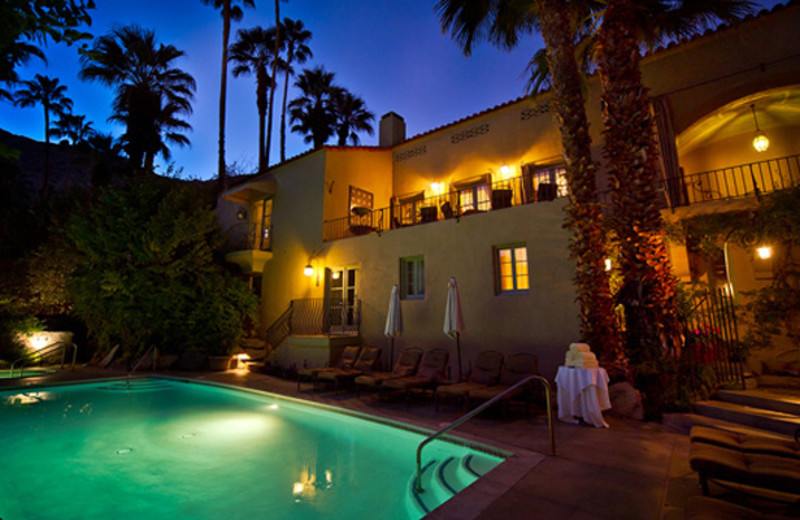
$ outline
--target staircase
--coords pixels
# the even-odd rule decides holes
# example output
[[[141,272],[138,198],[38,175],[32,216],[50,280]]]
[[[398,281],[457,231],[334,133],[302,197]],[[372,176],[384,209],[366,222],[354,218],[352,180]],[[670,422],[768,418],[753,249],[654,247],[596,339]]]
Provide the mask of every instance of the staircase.
[[[417,519],[426,515],[461,491],[498,464],[498,460],[472,453],[461,458],[451,457],[440,460],[431,460],[423,468],[421,479],[424,492],[418,492],[416,475],[412,476],[407,486],[406,503],[410,518]]]
[[[758,433],[791,437],[800,436],[800,391],[796,389],[773,387],[761,387],[756,389],[740,390],[718,390],[711,400],[694,403],[697,415],[692,417],[692,422],[747,433]]]

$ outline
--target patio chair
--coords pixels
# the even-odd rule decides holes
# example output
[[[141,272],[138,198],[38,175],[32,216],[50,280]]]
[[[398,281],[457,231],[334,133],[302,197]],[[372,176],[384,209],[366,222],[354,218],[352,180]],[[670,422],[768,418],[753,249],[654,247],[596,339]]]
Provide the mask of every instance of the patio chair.
[[[793,494],[795,502],[800,491],[800,461],[794,458],[756,453],[750,453],[699,442],[690,443],[690,467],[699,474],[703,494],[708,496],[709,492],[708,480],[712,480],[748,486],[761,490]]]
[[[423,356],[418,369],[415,375],[397,378],[392,378],[385,380],[381,386],[381,392],[388,390],[401,391],[405,392],[406,403],[408,404],[410,394],[413,389],[429,389],[433,390],[438,382],[444,379],[447,368],[449,357],[449,352],[445,349],[434,349],[426,352]]]
[[[776,514],[769,514],[757,511],[744,506],[718,499],[707,497],[697,496],[689,497],[686,513],[686,520],[776,520],[787,519],[787,516]]]
[[[703,443],[748,453],[756,453],[793,458],[800,461],[800,443],[792,440],[755,434],[745,434],[703,426],[694,426],[690,433],[690,442],[695,443]]]
[[[371,388],[380,388],[384,381],[393,378],[407,377],[416,373],[424,351],[419,347],[414,346],[403,349],[398,358],[392,371],[373,372],[357,376],[354,381],[358,395],[359,391],[362,387]]]
[[[297,389],[300,390],[300,384],[303,379],[309,380],[314,384],[319,374],[324,371],[338,369],[352,368],[358,358],[361,348],[360,346],[346,346],[336,366],[332,367],[305,368],[298,371]]]
[[[334,383],[334,387],[338,388],[342,383],[354,381],[357,376],[370,372],[374,369],[380,358],[381,350],[379,347],[364,347],[361,351],[357,360],[352,368],[345,368],[321,371],[316,378],[316,382],[330,382]]]
[[[471,390],[467,392],[467,406],[472,409],[472,401],[487,401],[499,395],[529,376],[538,374],[538,360],[535,355],[527,353],[519,353],[508,356],[505,360],[500,377],[499,384]],[[508,405],[510,401],[521,396],[525,404],[526,415],[528,412],[531,399],[531,393],[528,387],[522,387],[506,395],[502,400],[502,414],[506,415]]]
[[[441,400],[446,399],[459,399],[466,405],[467,394],[471,391],[473,391],[497,384],[499,380],[503,364],[504,357],[503,354],[497,351],[483,351],[477,354],[474,368],[467,380],[452,384],[442,385],[438,386],[434,395],[435,401],[436,411],[438,411]]]

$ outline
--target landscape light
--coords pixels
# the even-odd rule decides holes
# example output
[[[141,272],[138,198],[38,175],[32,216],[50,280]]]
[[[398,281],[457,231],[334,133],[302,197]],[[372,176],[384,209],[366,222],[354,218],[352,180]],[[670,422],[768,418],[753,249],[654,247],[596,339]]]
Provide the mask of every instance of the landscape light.
[[[757,256],[761,259],[764,260],[771,258],[772,254],[772,247],[770,246],[761,246],[756,249]]]

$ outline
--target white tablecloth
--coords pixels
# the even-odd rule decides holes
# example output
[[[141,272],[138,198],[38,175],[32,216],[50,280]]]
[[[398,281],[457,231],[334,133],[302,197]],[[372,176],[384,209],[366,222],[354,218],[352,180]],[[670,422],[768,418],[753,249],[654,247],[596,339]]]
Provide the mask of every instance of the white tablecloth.
[[[602,411],[611,408],[608,390],[609,377],[605,369],[601,368],[593,369],[585,369],[560,366],[555,379],[557,387],[558,416],[560,420],[576,424],[580,418],[596,427],[610,427],[603,418]]]

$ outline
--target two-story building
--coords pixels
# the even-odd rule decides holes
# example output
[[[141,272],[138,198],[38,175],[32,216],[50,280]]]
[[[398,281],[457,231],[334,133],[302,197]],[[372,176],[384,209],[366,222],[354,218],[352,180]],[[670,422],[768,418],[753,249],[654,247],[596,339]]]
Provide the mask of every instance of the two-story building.
[[[360,342],[382,346],[388,359],[390,339],[383,335],[391,288],[399,285],[405,331],[395,339],[395,352],[407,345],[450,348],[454,375],[456,342],[442,332],[448,281],[453,276],[459,283],[465,327],[461,339],[464,371],[479,350],[536,353],[541,374],[552,378],[569,344],[580,339],[568,232],[562,227],[568,191],[563,175],[560,136],[550,108],[550,93],[524,97],[408,138],[403,117],[390,112],[380,119],[379,146],[344,147],[328,146],[289,159],[223,193],[219,216],[234,245],[227,259],[238,264],[261,294],[262,334],[278,347],[273,356],[280,365],[320,365],[345,343]],[[800,24],[800,4],[792,3],[646,55],[641,63],[644,82],[651,92],[662,159],[664,216],[677,220],[708,212],[727,212],[759,203],[756,196],[800,183],[800,54],[796,32]],[[684,280],[701,279],[738,291],[752,289],[769,279],[769,268],[755,251],[730,246],[722,259],[696,259],[680,244],[671,248],[675,274]],[[599,107],[599,80],[590,77],[587,86],[587,108],[596,159],[600,160],[603,141]],[[752,144],[758,130],[769,139],[768,149],[758,152]],[[606,182],[601,171],[597,186],[605,191]]]

